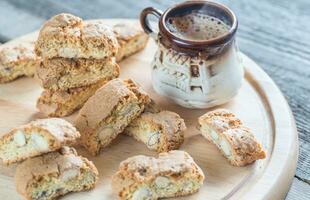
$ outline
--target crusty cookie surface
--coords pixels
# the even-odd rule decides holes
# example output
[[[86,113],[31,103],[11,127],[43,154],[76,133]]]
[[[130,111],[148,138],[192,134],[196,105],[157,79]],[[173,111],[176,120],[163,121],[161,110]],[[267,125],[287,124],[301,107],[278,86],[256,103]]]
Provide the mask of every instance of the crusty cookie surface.
[[[118,49],[118,42],[112,29],[99,21],[93,21],[85,22],[80,18],[70,14],[62,13],[53,17],[46,22],[41,29],[39,35],[35,48],[36,53],[43,58],[52,58],[56,57],[71,58],[85,58],[104,59],[110,56],[115,56]]]
[[[102,59],[104,60],[96,59],[88,59],[80,58],[76,59],[56,58],[51,59],[47,59],[43,60],[41,64],[37,67],[36,71],[38,79],[41,81],[41,85],[46,89],[53,90],[66,90],[70,88],[75,88],[90,85],[102,80],[109,80],[115,78],[119,76],[120,70],[118,64],[112,59]]]
[[[154,150],[158,152],[166,152],[172,150],[178,149],[184,140],[184,132],[183,132],[186,128],[184,121],[178,114],[170,111],[161,111],[157,113],[148,112],[144,112],[138,117],[130,123],[130,125],[126,128],[124,132],[129,135],[133,137],[137,140],[143,142],[149,149]]]
[[[118,43],[119,43],[119,49],[117,54],[116,55],[116,61],[120,61],[127,57],[144,49],[148,41],[148,35],[144,32],[139,23],[135,22],[136,23],[130,22],[122,22],[124,23],[119,23],[113,26],[113,30],[116,35]]]
[[[202,135],[211,142],[215,144],[232,165],[239,166],[244,166],[250,164],[259,159],[263,159],[267,156],[261,144],[257,141],[255,137],[249,128],[245,127],[242,121],[236,117],[233,113],[227,110],[223,109],[218,109],[207,113],[199,118],[199,127]]]
[[[27,159],[28,158],[40,155],[44,153],[50,152],[58,149],[65,145],[69,145],[75,143],[80,136],[79,132],[76,129],[73,125],[66,121],[62,119],[58,118],[51,118],[47,119],[40,119],[33,121],[28,124],[19,127],[12,130],[8,133],[4,135],[0,139],[0,157],[4,163],[9,164]]]
[[[48,153],[43,155],[26,160],[17,167],[15,177],[15,183],[17,190],[25,199],[34,200],[48,200],[57,199],[57,197],[64,195],[70,192],[84,191],[94,187],[98,179],[98,171],[92,162],[85,158],[77,155],[75,149],[65,146],[57,151]]]
[[[88,150],[88,151],[94,155],[98,154],[100,149],[108,145],[115,139],[117,135],[123,131],[128,124],[142,112],[146,103],[149,102],[149,97],[137,84],[130,80],[122,80],[118,78],[110,81],[96,91],[96,93],[91,97],[88,100],[81,109],[75,121],[75,125],[81,134],[81,142]]]
[[[35,55],[33,48],[34,48],[32,43],[20,43],[20,44],[10,47],[6,47],[0,50],[0,83],[3,83],[15,80],[19,77],[24,76],[33,76],[35,72],[35,68],[40,64],[40,58]]]
[[[159,154],[158,158],[150,157],[141,155],[132,157],[127,159],[120,164],[119,169],[112,178],[112,188],[115,194],[122,200],[139,200],[143,199],[154,200],[163,198],[185,196],[197,192],[202,185],[204,180],[204,175],[202,171],[189,154],[183,151],[174,150],[167,153],[163,153]]]
[[[47,116],[52,117],[62,117],[70,115],[75,111],[82,107],[87,100],[102,86],[110,80],[103,80],[91,85],[82,87],[69,89],[64,91],[62,90],[55,91],[49,90],[44,90],[41,95],[37,101],[37,108],[43,113]]]

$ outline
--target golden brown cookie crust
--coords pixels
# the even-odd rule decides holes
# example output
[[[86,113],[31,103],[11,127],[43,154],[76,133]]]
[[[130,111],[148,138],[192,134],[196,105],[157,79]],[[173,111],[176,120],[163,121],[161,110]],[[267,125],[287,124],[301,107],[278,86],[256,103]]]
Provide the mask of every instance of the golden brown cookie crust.
[[[136,85],[135,86],[132,80],[124,81],[118,78],[110,81],[96,91],[96,92],[84,105],[81,109],[75,121],[76,128],[81,132],[81,143],[94,155],[99,153],[100,148],[104,147],[110,144],[117,135],[122,132],[127,125],[143,111],[145,105],[149,100],[149,98],[144,91],[143,93],[140,87]]]
[[[171,152],[159,154],[158,158],[151,157],[140,155],[129,158],[120,163],[119,169],[112,178],[112,188],[115,194],[121,199],[131,199],[140,188],[147,188],[149,199],[155,199],[188,195],[198,191],[204,180],[204,175],[202,171],[189,154],[183,151],[169,151]],[[183,185],[179,185],[177,189],[172,192],[163,191],[156,188],[163,184],[158,184],[158,179],[163,179],[171,182],[165,186],[166,188],[170,185],[177,185],[179,183],[183,183]],[[192,187],[185,188],[191,184],[184,184],[189,182],[193,183]]]
[[[4,135],[0,138],[0,155],[4,163],[9,164],[24,160],[28,158],[40,155],[44,153],[50,152],[58,149],[65,145],[74,144],[80,136],[80,134],[73,125],[66,121],[62,119],[58,118],[51,118],[47,119],[40,119],[33,121],[28,124],[18,127],[12,130],[8,133]]]
[[[199,124],[200,130],[203,136],[211,142],[215,142],[215,138],[219,138],[223,141],[221,145],[215,143],[218,147],[225,145],[229,146],[230,150],[228,149],[224,150],[221,148],[219,148],[225,157],[227,157],[231,164],[237,166],[244,166],[250,164],[259,159],[263,159],[266,157],[266,153],[263,148],[261,144],[257,141],[250,129],[245,126],[241,120],[236,117],[233,113],[225,109],[218,109],[207,113],[199,118]],[[214,135],[212,139],[211,129],[216,132],[218,136]]]
[[[78,172],[76,176],[81,177],[84,172],[88,171],[93,174],[94,180],[89,183],[89,185],[85,185],[81,186],[73,191],[78,191],[90,189],[94,187],[98,179],[98,171],[92,162],[83,157],[77,155],[75,148],[66,147],[66,145],[57,151],[46,154],[33,158],[29,159],[25,161],[17,167],[15,177],[15,182],[17,190],[21,195],[27,199],[32,199],[31,192],[32,186],[38,182],[48,178],[49,177],[54,177],[58,179],[63,179],[70,170],[75,170]],[[61,195],[65,195],[62,192],[53,197],[56,197]]]
[[[139,23],[135,22],[136,23],[130,22],[122,22],[124,23],[119,23],[113,26],[113,30],[116,35],[119,44],[119,48],[118,52],[116,56],[117,61],[120,61],[144,49],[148,41],[148,35],[144,32]]]
[[[6,47],[0,50],[0,83],[3,83],[11,81],[21,76],[33,76],[35,71],[35,69],[40,63],[40,58],[35,55],[33,48],[34,48],[32,43],[20,43],[20,44],[10,47]]]
[[[85,22],[80,18],[70,14],[63,13],[55,16],[48,20],[43,26],[40,31],[38,39],[35,46],[36,53],[43,58],[52,58],[56,57],[71,58],[85,58],[104,59],[108,57],[116,55],[118,48],[118,42],[111,28],[105,25],[100,21],[89,21]]]

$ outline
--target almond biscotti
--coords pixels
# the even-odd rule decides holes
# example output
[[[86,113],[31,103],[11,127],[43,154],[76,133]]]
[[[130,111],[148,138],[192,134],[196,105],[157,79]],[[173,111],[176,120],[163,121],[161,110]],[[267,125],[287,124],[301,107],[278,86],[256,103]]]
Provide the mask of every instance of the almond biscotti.
[[[28,124],[19,127],[14,129],[0,138],[0,157],[5,164],[9,164],[24,160],[28,158],[40,155],[49,152],[54,151],[60,148],[65,145],[69,145],[75,143],[80,136],[79,132],[68,122],[62,119],[56,118],[51,118],[47,119],[40,119],[33,121]]]
[[[70,88],[73,88],[85,86],[93,84],[101,80],[109,80],[118,77],[120,72],[118,71],[120,70],[118,64],[112,59],[98,60],[100,59],[88,59],[80,58],[76,59],[56,58],[51,59],[47,59],[43,60],[40,66],[36,69],[38,79],[40,80],[42,85],[45,89],[54,90],[66,90]]]
[[[124,130],[126,126],[142,112],[144,108],[144,105],[150,101],[149,96],[135,83],[131,80],[122,80],[118,78],[110,81],[96,91],[96,93],[91,97],[88,100],[81,109],[76,119],[75,124],[81,135],[81,142],[83,146],[87,148],[89,152],[95,155],[99,153],[100,149],[109,145],[116,136]]]
[[[61,57],[64,58],[82,58],[105,59],[108,57],[115,57],[118,49],[118,42],[112,29],[104,24],[100,21],[91,21],[85,22],[80,18],[70,14],[61,13],[48,20],[43,26],[40,31],[38,39],[35,46],[36,53],[44,59],[49,58]]]
[[[26,160],[17,167],[15,177],[15,183],[17,191],[26,199],[31,200],[53,200],[70,192],[75,192],[88,190],[94,188],[98,178],[98,171],[92,162],[85,158],[77,155],[75,149],[67,147],[60,148],[60,150],[42,155],[37,157]]]
[[[22,43],[15,46],[10,47],[6,47],[0,50],[0,83],[3,83],[15,80],[19,77],[24,76],[33,76],[35,72],[35,68],[40,64],[40,58],[36,56],[33,49],[33,45],[29,43]]]
[[[140,199],[154,200],[172,197],[178,197],[188,195],[197,192],[202,185],[204,180],[204,175],[202,171],[189,154],[183,151],[169,151],[171,152],[159,154],[158,158],[150,157],[141,155],[132,157],[127,159],[121,163],[117,172],[112,178],[112,188],[115,194],[122,200],[142,200]]]
[[[256,139],[252,132],[248,128],[244,126],[240,119],[239,119],[231,112],[227,110],[223,109],[219,109],[207,113],[199,118],[199,126],[201,133],[206,139],[215,144],[232,165],[237,166],[244,166],[250,164],[259,159],[263,159],[267,156],[262,146]]]
[[[110,80],[103,80],[89,86],[87,86],[65,90],[66,91],[60,90],[55,91],[49,90],[44,90],[41,95],[37,101],[37,108],[43,113],[47,116],[52,117],[62,117],[70,115],[77,110],[81,108],[84,104],[96,91],[98,89]]]
[[[129,126],[127,126],[124,132],[145,144],[149,149],[154,150],[158,152],[166,152],[172,150],[178,149],[184,140],[184,132],[183,132],[186,128],[184,121],[178,114],[173,112],[167,111],[161,111],[157,113],[145,112],[141,114],[141,115],[131,122]]]
[[[129,56],[145,48],[146,45],[148,41],[148,35],[144,32],[139,23],[125,22],[121,23],[120,23],[113,26],[113,30],[116,35],[119,46],[118,52],[116,55],[116,61],[120,61]]]

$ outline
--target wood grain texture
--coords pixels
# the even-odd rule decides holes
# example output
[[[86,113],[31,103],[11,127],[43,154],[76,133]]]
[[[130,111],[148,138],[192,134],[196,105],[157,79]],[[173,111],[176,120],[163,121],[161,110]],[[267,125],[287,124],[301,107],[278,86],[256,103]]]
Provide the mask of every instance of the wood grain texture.
[[[293,1],[285,0],[267,0],[255,1],[239,0],[235,1],[223,0],[219,0],[233,9],[239,18],[239,22],[238,40],[240,49],[256,61],[272,78],[276,82],[287,99],[295,117],[299,134],[300,149],[298,166],[296,174],[297,180],[301,180],[305,182],[309,191],[310,173],[310,106],[309,102],[310,96],[310,27],[308,23],[310,19],[310,1],[304,0],[297,0]],[[106,0],[102,1],[98,0],[89,1],[79,0],[72,1],[66,0],[47,0],[43,1],[37,0],[2,0],[0,3],[0,42],[3,42],[39,28],[43,21],[53,15],[60,12],[70,12],[85,18],[119,18],[123,17],[134,18],[138,17],[140,10],[148,6],[155,6],[158,8],[163,9],[172,4],[180,1],[174,0],[167,1],[159,0],[144,0],[137,3],[133,0],[117,0],[119,1]]]
[[[208,176],[199,192],[188,197],[176,199],[190,199],[194,200],[205,199],[281,199],[285,197],[295,173],[298,147],[297,142],[297,134],[295,124],[289,108],[279,89],[263,70],[250,59],[241,54],[245,71],[245,79],[237,96],[228,103],[220,106],[222,108],[228,108],[238,115],[253,131],[255,135],[262,143],[267,152],[267,159],[258,161],[251,165],[244,167],[233,167],[228,163],[213,145],[204,140],[197,129],[197,118],[205,113],[209,109],[189,109],[178,106],[166,98],[155,93],[151,84],[151,70],[150,63],[157,47],[151,39],[145,50],[127,59],[120,63],[122,78],[132,78],[139,83],[162,108],[176,112],[184,119],[187,126],[185,133],[185,141],[181,148],[191,154],[197,163]],[[35,103],[42,89],[33,78],[23,78],[11,83],[0,85],[0,98],[5,100],[0,102],[0,114],[4,113],[7,121],[0,121],[0,132],[5,132],[9,129],[23,122],[32,120],[42,116],[35,108]],[[77,193],[65,197],[68,199],[85,199],[86,195],[95,200],[99,198],[108,199],[113,198],[110,186],[110,178],[117,168],[120,162],[130,156],[139,154],[150,155],[156,155],[141,144],[125,136],[119,136],[109,148],[105,148],[98,157],[91,157],[85,150],[79,148],[78,152],[92,160],[98,168],[100,173],[100,179],[96,188],[88,193]],[[14,169],[2,166],[0,178],[0,194],[13,200],[19,198],[14,189],[13,182],[11,177],[14,173]],[[0,47],[10,46],[25,40],[32,41],[36,40],[37,34],[33,33],[9,42]],[[115,24],[120,20],[105,20],[106,24]],[[75,118],[70,116],[69,120]]]

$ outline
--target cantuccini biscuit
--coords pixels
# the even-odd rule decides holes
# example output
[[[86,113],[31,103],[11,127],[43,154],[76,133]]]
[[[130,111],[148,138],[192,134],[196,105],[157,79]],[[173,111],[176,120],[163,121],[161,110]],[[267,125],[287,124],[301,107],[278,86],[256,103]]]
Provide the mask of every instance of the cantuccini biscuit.
[[[202,185],[204,180],[204,175],[202,171],[189,154],[183,151],[169,151],[171,152],[159,154],[158,158],[150,157],[141,155],[132,157],[127,159],[121,163],[117,172],[112,178],[112,188],[115,194],[122,200],[142,200],[140,199],[154,200],[163,198],[185,196],[197,192]]]
[[[41,112],[50,117],[62,117],[67,116],[71,114],[75,111],[81,108],[84,104],[91,96],[95,94],[96,90],[110,80],[103,80],[88,86],[78,87],[80,88],[74,88],[68,89],[64,91],[60,90],[55,91],[49,90],[44,90],[41,95],[37,101],[37,107]]]
[[[43,26],[40,31],[38,39],[35,46],[36,53],[43,58],[53,58],[57,57],[68,58],[83,58],[104,59],[111,56],[115,58],[118,48],[118,42],[112,29],[104,24],[100,21],[89,21],[85,22],[80,18],[70,14],[61,13],[48,20]]]
[[[94,188],[98,178],[98,171],[92,162],[83,157],[77,155],[75,149],[67,147],[63,147],[57,151],[48,153],[37,157],[26,160],[17,167],[15,177],[16,190],[26,199],[31,200],[50,200],[57,199],[57,197],[62,196],[70,192],[75,192],[87,190]]]
[[[161,111],[157,113],[145,112],[141,114],[141,115],[131,122],[129,126],[127,126],[124,132],[129,135],[133,137],[137,140],[143,142],[149,149],[154,150],[158,152],[166,152],[171,150],[178,149],[184,140],[184,132],[183,132],[186,128],[184,121],[178,114],[173,112],[167,111]]]
[[[144,32],[139,23],[127,22],[123,22],[125,23],[119,23],[113,26],[114,33],[115,33],[119,44],[119,48],[118,52],[116,56],[117,61],[120,61],[129,56],[145,48],[146,45],[148,40],[148,35]]]
[[[47,59],[43,60],[41,64],[37,69],[37,76],[40,81],[42,85],[45,89],[54,90],[65,90],[71,88],[81,87],[93,84],[101,80],[108,80],[119,76],[119,67],[117,63],[112,59],[98,60],[100,59],[88,59],[80,58],[76,59],[56,58],[51,59]]]
[[[12,130],[8,133],[4,135],[0,138],[0,157],[4,163],[8,164],[24,160],[28,158],[40,155],[44,153],[50,152],[58,149],[65,145],[69,145],[75,143],[80,136],[79,132],[68,122],[62,119],[56,118],[51,118],[47,119],[40,119],[33,121],[28,124],[19,127]]]
[[[110,81],[96,91],[96,93],[91,97],[88,100],[80,110],[75,122],[76,127],[81,133],[81,144],[86,147],[90,153],[95,154],[99,153],[100,148],[105,147],[111,143],[114,138],[125,129],[125,127],[143,111],[144,105],[150,101],[149,96],[135,83],[131,80],[122,80],[118,78]]]
[[[232,165],[239,166],[244,166],[248,164],[252,163],[256,160],[265,158],[266,154],[260,143],[256,139],[252,132],[248,128],[244,126],[240,119],[239,119],[231,112],[227,110],[223,109],[218,109],[207,113],[199,118],[199,127],[202,135],[211,142],[215,144]]]
[[[24,76],[33,76],[35,72],[35,68],[40,64],[40,58],[36,56],[33,49],[33,45],[30,43],[23,43],[10,47],[6,47],[0,50],[0,83],[3,83],[8,82],[14,80],[19,77]]]

